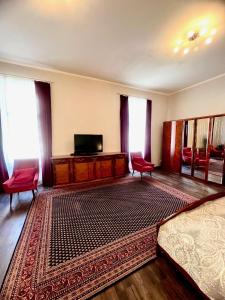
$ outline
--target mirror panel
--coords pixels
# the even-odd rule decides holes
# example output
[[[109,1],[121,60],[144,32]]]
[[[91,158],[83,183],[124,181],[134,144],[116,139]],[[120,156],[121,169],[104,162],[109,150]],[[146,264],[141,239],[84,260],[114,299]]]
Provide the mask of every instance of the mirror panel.
[[[208,168],[208,160],[207,156],[208,146],[208,140],[209,128],[210,118],[205,118],[201,119],[197,119],[196,127],[196,135],[194,153],[193,165],[194,171],[194,177],[205,180],[206,176],[206,172]]]
[[[224,156],[225,134],[225,116],[221,116],[223,117],[217,117],[213,118],[212,133],[211,139],[211,143],[209,146],[209,161],[208,176],[208,180],[213,182],[222,184],[223,179],[224,167]]]
[[[185,121],[184,122],[182,148],[182,161],[181,172],[182,174],[191,175],[192,161],[193,151],[194,131],[194,120],[187,120]]]

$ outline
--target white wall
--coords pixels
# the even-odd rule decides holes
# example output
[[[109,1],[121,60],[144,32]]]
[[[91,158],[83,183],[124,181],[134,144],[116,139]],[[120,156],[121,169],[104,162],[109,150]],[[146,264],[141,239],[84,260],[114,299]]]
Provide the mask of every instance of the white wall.
[[[168,109],[167,120],[173,120],[192,117],[196,117],[208,115],[219,114],[225,113],[225,76],[203,83],[202,84],[175,94],[169,97],[169,102]]]
[[[62,73],[42,70],[38,69],[0,62],[0,73],[42,80],[51,82],[52,102],[53,140],[53,155],[66,155],[73,152],[73,133],[96,133],[103,134],[104,140],[104,152],[120,151],[120,134],[119,113],[120,107],[119,94],[124,94],[151,99],[153,108],[152,117],[152,161],[157,165],[159,165],[161,158],[162,124],[166,119],[168,109],[167,105],[168,101],[168,97],[138,90],[116,84],[112,84],[101,81],[93,80]]]

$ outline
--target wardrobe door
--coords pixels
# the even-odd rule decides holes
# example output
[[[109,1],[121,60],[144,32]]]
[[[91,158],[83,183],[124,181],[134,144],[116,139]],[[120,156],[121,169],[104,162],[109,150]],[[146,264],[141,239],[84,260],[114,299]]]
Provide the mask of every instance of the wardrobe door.
[[[172,167],[172,171],[176,172],[180,172],[181,168],[181,159],[182,141],[183,124],[183,120],[180,120],[173,123],[176,123],[171,125],[173,125],[172,128],[172,136],[175,134],[174,140],[172,140],[172,145],[171,143],[172,149],[171,148],[172,163],[173,161]],[[173,128],[174,125],[175,128]]]
[[[222,117],[216,117],[212,119],[212,130],[211,139],[209,147],[209,157],[208,176],[208,181],[209,181],[221,184],[224,183],[224,158],[225,136],[225,116],[220,116]]]
[[[197,119],[196,128],[196,133],[195,144],[193,160],[194,177],[205,180],[207,180],[208,166],[208,146],[209,142],[210,124],[210,118],[204,118],[200,119]]]
[[[181,168],[181,172],[182,174],[191,175],[192,173],[193,152],[194,138],[194,120],[185,120],[183,124],[183,130],[182,149],[182,160],[181,164],[182,164]]]
[[[163,132],[162,149],[162,169],[170,171],[171,169],[171,163],[172,165],[171,158],[171,137],[172,121],[168,121],[163,123]]]
[[[162,166],[164,170],[172,171],[176,172],[180,172],[181,166],[181,156],[182,140],[183,122],[181,119],[180,121],[176,121],[164,122],[163,127],[163,136],[162,157]]]

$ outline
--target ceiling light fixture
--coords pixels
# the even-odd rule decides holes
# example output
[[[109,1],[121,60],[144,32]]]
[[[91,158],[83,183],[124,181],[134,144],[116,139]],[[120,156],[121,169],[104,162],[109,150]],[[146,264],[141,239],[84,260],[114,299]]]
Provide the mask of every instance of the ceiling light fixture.
[[[181,52],[184,55],[188,54],[191,51],[197,52],[201,47],[203,44],[208,45],[212,43],[214,37],[217,33],[217,29],[213,26],[213,28],[208,19],[204,19],[199,22],[183,35],[180,39],[176,40],[175,45],[173,52],[176,54]]]

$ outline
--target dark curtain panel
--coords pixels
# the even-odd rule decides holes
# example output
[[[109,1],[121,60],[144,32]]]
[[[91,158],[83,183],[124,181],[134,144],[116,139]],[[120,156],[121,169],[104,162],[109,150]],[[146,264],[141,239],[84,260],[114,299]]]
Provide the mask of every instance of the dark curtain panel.
[[[120,95],[120,128],[121,146],[121,152],[125,152],[128,153],[129,151],[129,113],[128,100],[128,96],[122,95]]]
[[[51,108],[51,101],[50,84],[45,82],[35,81],[35,89],[38,101],[39,127],[41,132],[42,154],[42,180],[44,186],[53,186],[52,167],[51,163],[52,149],[52,131]]]
[[[3,191],[2,185],[4,182],[5,181],[9,178],[4,157],[3,149],[2,136],[1,118],[1,114],[0,116],[0,191]]]
[[[184,126],[184,142],[183,146],[186,147],[187,147],[188,139],[188,121],[185,121]]]
[[[152,111],[152,102],[151,100],[147,100],[146,115],[146,132],[145,149],[145,154],[144,159],[149,162],[151,162],[151,129]]]

